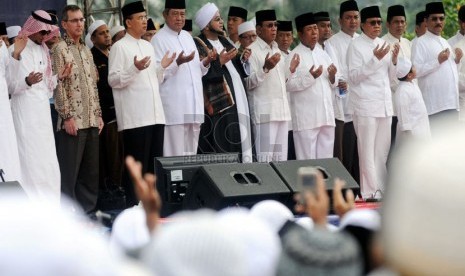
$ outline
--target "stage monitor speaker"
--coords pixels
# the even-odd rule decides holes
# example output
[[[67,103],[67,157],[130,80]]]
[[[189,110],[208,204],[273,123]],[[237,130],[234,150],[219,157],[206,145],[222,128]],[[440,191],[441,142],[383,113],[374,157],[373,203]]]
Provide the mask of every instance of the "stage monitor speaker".
[[[343,189],[352,189],[355,195],[359,193],[359,186],[340,161],[336,158],[330,158],[328,159],[298,160],[279,162],[272,162],[270,163],[282,180],[288,186],[292,193],[301,192],[297,184],[297,172],[300,167],[306,167],[310,166],[315,167],[321,171],[325,181],[327,190],[331,199],[332,196],[333,186],[335,178],[339,178],[347,182]]]
[[[270,165],[265,163],[249,163],[245,164],[227,164],[209,165],[203,166],[194,176],[188,188],[184,203],[184,209],[190,209],[209,208],[217,210],[227,207],[234,206],[252,207],[257,202],[268,199],[276,200],[286,204],[290,199],[291,194],[289,189],[282,181]]]
[[[192,178],[197,171],[202,165],[222,163],[238,163],[240,158],[238,153],[226,153],[224,154],[202,154],[187,156],[163,157],[155,158],[155,166],[154,170],[157,177],[157,188],[162,200],[162,207],[161,214],[163,218],[182,209],[182,205],[187,189],[190,184]]]

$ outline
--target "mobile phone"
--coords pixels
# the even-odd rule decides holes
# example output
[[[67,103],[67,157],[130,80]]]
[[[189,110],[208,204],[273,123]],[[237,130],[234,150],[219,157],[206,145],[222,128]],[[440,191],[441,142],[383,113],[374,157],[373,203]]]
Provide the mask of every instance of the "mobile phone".
[[[316,191],[316,175],[318,171],[318,169],[314,167],[300,167],[297,172],[298,176],[297,178],[298,183],[297,183],[299,188],[301,192],[309,191],[314,192]]]

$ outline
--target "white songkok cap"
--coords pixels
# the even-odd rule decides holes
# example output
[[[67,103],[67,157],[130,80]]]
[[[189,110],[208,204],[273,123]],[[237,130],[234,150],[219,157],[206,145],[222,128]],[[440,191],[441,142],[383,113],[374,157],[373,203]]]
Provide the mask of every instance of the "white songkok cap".
[[[381,226],[381,218],[379,214],[376,210],[366,209],[353,209],[345,214],[340,221],[339,228],[342,229],[348,226],[355,226],[360,227],[374,231],[378,231]]]
[[[240,35],[246,32],[250,31],[254,31],[256,30],[255,25],[252,21],[248,21],[241,23],[238,27],[238,35]]]
[[[398,60],[396,68],[396,77],[399,78],[403,78],[407,76],[407,75],[410,71],[412,67],[412,64],[410,60],[409,59],[400,57]]]
[[[7,27],[7,35],[9,39],[13,38],[17,36],[18,36],[19,31],[20,33],[21,27],[19,26],[9,26],[11,27]]]
[[[117,26],[113,26],[110,30],[110,35],[112,38],[119,32],[124,30],[126,29],[122,26],[118,25]]]
[[[98,20],[96,21],[95,21],[89,26],[87,35],[86,35],[85,39],[85,43],[88,48],[92,48],[93,47],[93,43],[92,42],[91,37],[95,30],[102,26],[107,24],[102,20]]]
[[[195,23],[199,28],[201,30],[203,30],[213,18],[215,14],[219,11],[217,6],[213,3],[208,2],[210,3],[205,4],[196,14],[194,19]]]
[[[294,218],[293,214],[286,206],[279,202],[274,200],[265,200],[256,204],[252,207],[250,211],[250,215],[261,220],[265,223],[277,234],[288,220],[293,220]]]

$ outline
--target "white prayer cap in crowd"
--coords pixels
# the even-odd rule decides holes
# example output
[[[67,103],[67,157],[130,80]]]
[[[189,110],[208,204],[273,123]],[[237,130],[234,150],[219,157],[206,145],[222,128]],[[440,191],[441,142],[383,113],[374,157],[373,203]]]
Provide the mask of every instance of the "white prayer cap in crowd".
[[[110,248],[114,251],[118,251],[129,252],[140,249],[145,246],[150,242],[150,233],[146,223],[146,217],[144,209],[139,206],[134,206],[136,207],[129,208],[120,213],[116,218],[113,224],[110,239]]]
[[[251,21],[247,21],[242,23],[238,26],[238,35],[240,35],[246,32],[251,31],[255,31],[256,29],[255,24]]]
[[[122,26],[118,25],[114,26],[110,29],[110,35],[112,39],[118,32],[125,30],[126,29]]]
[[[89,26],[88,31],[88,35],[89,33],[91,37],[92,35],[93,34],[95,30],[104,25],[106,25],[106,23],[102,20],[97,20],[95,21]]]
[[[401,151],[394,155],[391,164],[390,177],[383,200],[382,227],[382,236],[386,259],[391,266],[402,275],[465,275],[465,267],[464,256],[465,242],[463,238],[465,223],[463,216],[465,212],[465,205],[463,196],[465,192],[464,178],[465,164],[465,131],[456,120],[449,122],[436,122],[438,128],[432,141],[415,141],[404,146]]]
[[[16,37],[21,30],[21,27],[19,26],[9,26],[11,27],[7,27],[7,35],[9,39]]]
[[[294,216],[288,207],[277,201],[273,200],[265,200],[257,203],[252,207],[250,211],[250,215],[257,218],[261,220],[265,223],[277,234],[288,220],[294,220]]]
[[[51,204],[45,201],[37,202],[13,195],[8,198],[3,198],[0,202],[0,275],[35,275],[39,276],[70,275],[123,275],[125,269],[133,270],[130,266],[126,267],[126,260],[120,256],[112,256],[108,249],[108,245],[101,232],[97,232],[97,228],[78,211],[70,212],[67,208],[63,209],[59,204]]]
[[[215,213],[202,211],[184,212],[180,215],[177,214],[172,217],[172,221],[159,227],[152,237],[152,241],[143,253],[142,260],[155,275],[172,276],[179,275],[202,276],[246,276],[246,253],[244,248],[235,236],[231,234],[231,231],[219,223]]]
[[[378,231],[381,226],[381,218],[378,211],[369,209],[353,209],[345,214],[340,221],[339,228],[342,229],[349,225],[352,226],[362,227],[363,228],[374,231]]]
[[[396,77],[399,78],[403,78],[407,76],[407,75],[410,71],[412,67],[412,65],[411,61],[407,58],[399,57],[397,62],[396,71]]]
[[[198,26],[200,30],[203,30],[213,18],[215,14],[219,11],[217,6],[213,3],[210,3],[210,2],[201,7],[200,10],[196,12],[195,18],[194,20],[196,25]]]
[[[241,243],[245,249],[244,256],[245,254],[247,272],[246,275],[253,276],[274,276],[281,251],[281,243],[277,231],[264,222],[241,209],[230,208],[227,212],[220,211],[218,221],[228,230],[228,234],[234,236],[237,243]]]

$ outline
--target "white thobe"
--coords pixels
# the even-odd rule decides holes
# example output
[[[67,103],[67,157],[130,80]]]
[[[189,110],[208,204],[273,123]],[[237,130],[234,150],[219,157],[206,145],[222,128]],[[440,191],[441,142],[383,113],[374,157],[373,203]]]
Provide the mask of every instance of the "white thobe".
[[[54,91],[49,88],[49,80],[54,88],[56,85],[56,75],[50,79],[46,79],[46,71],[48,64],[48,60],[49,52],[45,45],[38,45],[28,38],[26,48],[22,51],[20,61],[13,59],[10,60],[11,70],[17,72],[16,78],[12,80],[11,103],[12,112],[18,141],[18,148],[21,166],[22,186],[30,198],[51,202],[59,205],[61,190],[61,178],[59,165],[56,153],[55,143],[51,118],[49,99]],[[32,72],[39,72],[43,74],[43,79],[41,82],[28,86],[25,81],[25,77]]]
[[[370,197],[378,190],[383,190],[387,175],[386,163],[390,147],[391,123],[393,112],[392,99],[390,85],[390,80],[395,77],[396,69],[395,65],[393,65],[391,53],[386,54],[381,60],[374,56],[373,51],[377,45],[380,47],[386,42],[380,38],[371,39],[363,33],[350,44],[347,55],[347,60],[349,76],[349,82],[351,86],[351,95],[349,105],[349,110],[353,115],[354,126],[357,136],[357,141],[360,164],[361,189],[361,193],[364,198]]]
[[[424,139],[428,139],[431,137],[428,116],[421,92],[416,82],[401,81],[394,95],[396,107],[397,107],[398,122],[397,126],[396,143],[405,139],[405,132],[409,130],[414,138]]]
[[[312,153],[308,156],[300,156],[300,159],[327,158],[332,157],[334,141],[334,129],[335,123],[334,112],[332,102],[333,90],[337,84],[335,80],[333,84],[330,83],[329,76],[327,69],[333,62],[327,53],[319,46],[315,45],[313,50],[301,43],[288,55],[291,57],[297,53],[300,57],[300,62],[295,73],[291,75],[289,71],[286,86],[290,96],[290,103],[294,134],[298,141],[302,131],[311,130],[314,132],[322,127],[331,126],[333,130],[333,137],[326,137],[330,141],[325,141],[318,134],[312,136],[311,140],[309,136],[305,135],[307,143],[296,143],[296,155],[305,150],[301,146],[308,147],[314,143],[316,152]],[[311,67],[318,68],[320,65],[324,67],[322,75],[315,79],[309,72]],[[291,58],[287,58],[286,67],[290,67]]]
[[[160,85],[160,92],[166,119],[165,133],[164,156],[168,156],[191,155],[196,153],[197,149],[200,126],[204,121],[204,104],[202,78],[208,71],[201,61],[194,41],[191,35],[187,32],[182,30],[178,33],[172,30],[166,25],[158,31],[152,39],[151,43],[155,51],[155,61],[158,65],[167,52],[172,53],[188,55],[194,51],[195,55],[192,61],[178,65],[175,61],[165,69],[163,82]],[[175,143],[167,142],[170,138]]]
[[[165,117],[159,91],[159,83],[163,78],[163,68],[158,64],[154,62],[155,56],[152,45],[148,42],[142,39],[136,39],[127,33],[123,38],[114,44],[111,49],[109,57],[109,71],[108,80],[109,84],[112,88],[119,131],[135,128],[158,124],[165,124]],[[134,56],[139,60],[147,56],[150,57],[151,62],[148,68],[140,71],[134,64]]]
[[[19,181],[21,184],[20,164],[17,144],[17,140],[11,110],[9,97],[8,96],[7,75],[11,70],[8,73],[8,67],[10,59],[6,45],[3,42],[0,48],[0,169],[2,169],[4,173],[3,177],[5,181]]]
[[[407,39],[402,37],[398,39],[388,32],[388,33],[383,36],[382,39],[383,39],[387,42],[388,42],[392,50],[396,43],[398,43],[400,47],[398,57],[401,58],[406,58],[410,60],[411,60],[411,42]],[[395,93],[399,84],[399,80],[397,78],[393,78],[391,81],[391,89],[392,93]],[[395,111],[395,107],[394,105],[394,109]]]
[[[460,65],[458,69],[459,85],[459,105],[460,109],[459,118],[461,121],[465,121],[465,58],[461,58]],[[458,43],[455,44],[454,48],[460,48],[465,54],[465,39],[461,39]]]
[[[415,44],[415,46],[412,50],[412,63],[416,68],[419,87],[422,92],[426,107],[429,115],[432,115],[447,110],[459,109],[458,90],[458,75],[457,66],[454,61],[455,57],[454,51],[445,39],[428,31],[424,35],[419,38]],[[445,49],[449,49],[450,53],[449,59],[440,64],[438,60],[439,53]]]

